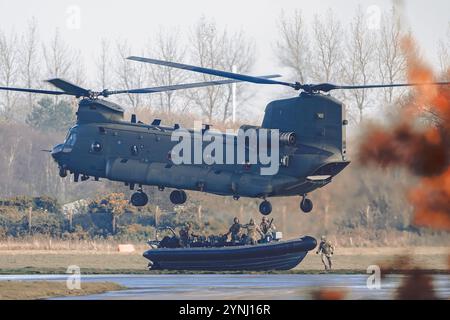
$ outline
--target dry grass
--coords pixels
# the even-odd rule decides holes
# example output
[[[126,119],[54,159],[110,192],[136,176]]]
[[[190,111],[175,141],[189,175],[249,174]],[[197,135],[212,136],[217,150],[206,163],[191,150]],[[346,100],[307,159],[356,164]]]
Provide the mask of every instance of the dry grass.
[[[65,282],[43,281],[36,282],[26,281],[0,281],[0,300],[28,300],[43,299],[52,297],[73,296],[79,296],[103,293],[105,292],[121,290],[124,288],[118,284],[107,282],[85,283],[81,283],[81,290],[69,290],[67,287]]]
[[[56,240],[49,238],[44,238],[34,237],[31,239],[9,239],[0,241],[0,251],[30,250],[45,251],[71,251],[94,252],[118,252],[118,245],[123,243],[117,241],[103,240]],[[149,247],[144,243],[134,244],[137,251],[144,251]]]
[[[132,270],[145,271],[148,263],[142,255],[143,250],[132,253],[104,252],[96,251],[83,251],[79,250],[63,251],[53,251],[33,250],[17,251],[9,250],[7,251],[0,251],[0,270],[16,270],[29,269],[35,271],[39,271],[43,272],[57,270],[62,271],[66,270],[68,266],[75,265],[79,266],[82,272],[89,270],[89,272],[95,272],[96,269],[99,272],[107,272],[111,270]]]
[[[445,271],[449,270],[449,266],[448,262],[449,256],[448,248],[444,253],[429,247],[431,253],[408,254],[408,250],[389,250],[392,248],[387,248],[387,250],[378,250],[381,248],[374,248],[372,253],[370,248],[361,248],[361,250],[355,249],[351,249],[351,254],[346,250],[341,251],[337,250],[333,258],[333,269],[338,270],[359,270],[365,273],[368,267],[372,265],[382,266],[386,264],[390,264],[402,257],[407,256],[411,259],[412,265],[427,270],[432,270]],[[311,252],[295,270],[323,270],[323,266],[320,257]],[[411,266],[399,266],[399,269],[407,269]]]
[[[73,250],[0,250],[0,272],[7,273],[53,273],[60,272],[64,273],[68,266],[75,265],[80,267],[82,273],[109,273],[113,272],[126,273],[144,273],[147,269],[147,261],[142,255],[145,249],[130,253],[119,253],[115,251]],[[406,255],[410,257],[415,266],[430,270],[448,270],[450,248],[446,247],[386,248],[378,247],[374,248],[336,248],[336,252],[333,258],[334,269],[343,271],[358,270],[364,272],[371,265],[384,265]],[[304,260],[295,270],[321,271],[323,267],[319,256],[310,252]]]

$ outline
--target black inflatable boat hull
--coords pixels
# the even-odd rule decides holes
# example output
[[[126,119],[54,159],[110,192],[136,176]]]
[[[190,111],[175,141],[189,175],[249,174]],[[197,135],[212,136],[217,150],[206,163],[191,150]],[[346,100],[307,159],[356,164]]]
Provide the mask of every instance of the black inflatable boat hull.
[[[266,244],[212,248],[181,248],[171,249],[167,248],[151,249],[144,253],[144,257],[151,261],[151,270],[192,270],[215,271],[259,271],[282,270],[290,270],[299,265],[309,251],[314,249],[317,245],[317,241],[313,238],[307,236],[302,238],[293,240],[276,242]]]

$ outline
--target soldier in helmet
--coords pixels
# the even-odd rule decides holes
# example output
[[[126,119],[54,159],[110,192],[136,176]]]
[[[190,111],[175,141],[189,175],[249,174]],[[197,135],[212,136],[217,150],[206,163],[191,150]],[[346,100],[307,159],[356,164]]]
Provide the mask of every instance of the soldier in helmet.
[[[185,247],[189,247],[190,243],[193,239],[194,238],[199,237],[199,235],[195,234],[194,233],[192,230],[192,226],[190,222],[187,222],[183,228],[179,231],[180,239],[181,246]]]
[[[243,226],[240,223],[239,219],[236,216],[233,221],[233,225],[229,228],[229,230],[224,236],[224,237],[228,237],[231,233],[231,241],[235,243],[240,241],[241,239],[242,233],[241,235],[241,230]]]
[[[331,270],[332,266],[332,263],[331,258],[334,252],[334,248],[333,244],[329,241],[327,241],[326,237],[322,235],[321,240],[318,249],[315,254],[320,254],[321,256],[322,263],[324,264],[325,268],[325,270]]]
[[[253,245],[257,244],[259,239],[260,239],[265,236],[264,235],[260,228],[257,224],[255,224],[253,217],[246,226],[242,226],[247,229],[247,241],[248,243]],[[258,239],[258,233],[260,237]]]
[[[275,230],[277,229],[273,223],[273,219],[269,222],[267,218],[268,217],[263,216],[262,218],[262,222],[260,224],[260,228],[263,234],[265,235],[269,234]]]

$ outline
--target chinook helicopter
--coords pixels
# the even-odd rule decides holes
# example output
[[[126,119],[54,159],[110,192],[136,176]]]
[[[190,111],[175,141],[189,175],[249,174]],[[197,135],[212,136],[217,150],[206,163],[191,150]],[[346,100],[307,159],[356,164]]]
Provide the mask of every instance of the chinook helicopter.
[[[271,197],[300,196],[300,209],[307,213],[312,211],[314,203],[306,196],[311,192],[326,185],[351,162],[347,159],[346,130],[347,121],[345,105],[328,94],[331,90],[348,89],[403,87],[425,85],[448,85],[450,82],[367,85],[304,84],[273,80],[280,75],[262,76],[258,77],[141,57],[128,57],[129,60],[196,72],[229,79],[224,80],[129,90],[105,90],[97,92],[85,89],[61,79],[47,80],[60,91],[23,88],[0,87],[4,90],[52,95],[66,95],[80,98],[76,125],[70,129],[64,142],[54,147],[51,154],[59,167],[59,173],[62,178],[73,175],[74,182],[86,181],[92,178],[98,181],[102,178],[123,183],[132,190],[137,189],[130,199],[133,206],[144,206],[150,201],[144,190],[144,186],[157,186],[161,191],[167,188],[174,188],[169,197],[173,204],[184,204],[187,200],[185,189],[232,197],[237,200],[241,197],[262,198],[259,209],[262,215],[269,215],[272,211],[272,205],[267,199]],[[239,82],[286,86],[302,93],[292,98],[273,101],[267,105],[263,122],[260,127],[248,126],[243,128],[279,130],[279,169],[275,175],[260,175],[261,164],[250,165],[246,162],[230,164],[174,164],[171,158],[172,150],[178,142],[171,139],[173,133],[180,129],[180,125],[164,126],[158,118],[149,124],[138,121],[134,114],[128,122],[124,118],[125,110],[120,106],[105,99],[113,95],[124,94],[146,94],[230,84]],[[233,151],[237,148],[237,137],[225,134],[223,140],[231,143]],[[211,126],[205,125],[200,134],[209,133]],[[201,146],[202,150],[208,146],[203,140]]]

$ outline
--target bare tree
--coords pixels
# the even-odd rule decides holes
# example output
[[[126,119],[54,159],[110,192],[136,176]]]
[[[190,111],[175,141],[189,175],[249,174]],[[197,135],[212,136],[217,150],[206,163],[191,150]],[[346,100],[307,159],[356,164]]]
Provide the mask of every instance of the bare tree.
[[[286,16],[284,12],[282,12],[278,20],[278,31],[279,39],[276,44],[275,51],[278,59],[281,66],[289,68],[292,72],[292,75],[295,80],[306,84],[310,70],[310,62],[311,54],[310,45],[307,28],[306,28],[302,14],[300,10],[296,10],[291,16]]]
[[[8,87],[17,84],[19,73],[19,66],[17,56],[17,34],[13,31],[8,35],[0,31],[0,83],[4,86]],[[1,93],[5,98],[3,102],[0,101],[2,107],[2,115],[7,119],[12,118],[16,95],[13,92],[8,91]]]
[[[253,67],[255,62],[255,46],[253,42],[247,38],[246,34],[241,30],[228,36],[224,40],[224,44],[225,48],[223,61],[222,65],[224,70],[230,70],[242,73],[249,73]],[[232,111],[230,107],[232,103],[233,93],[233,85],[227,85],[225,93],[225,102],[223,108],[223,112],[222,121],[225,122],[232,116]],[[247,84],[243,83],[238,83],[236,86],[236,98],[242,105],[254,94],[249,94],[247,90],[245,90]]]
[[[445,38],[440,40],[438,46],[438,55],[440,72],[443,78],[445,78],[441,80],[450,80],[450,22],[447,29],[446,37]]]
[[[44,58],[46,66],[46,76],[49,78],[66,78],[70,76],[70,73],[74,59],[73,53],[69,47],[61,38],[59,30],[57,29],[53,37],[48,44],[43,44],[43,50]]]
[[[344,31],[340,22],[336,18],[330,8],[326,14],[321,16],[315,15],[313,22],[313,52],[311,61],[312,67],[312,74],[316,82],[321,82],[338,81],[341,70],[341,60],[343,55],[342,51],[343,35]]]
[[[126,59],[129,56],[133,55],[132,49],[127,41],[118,41],[116,45],[116,60],[115,69],[117,85],[116,83],[116,87],[129,90],[132,89],[141,88],[144,86],[146,78],[146,74],[148,74],[148,67],[145,65],[130,61]],[[131,94],[123,95],[124,98],[120,97],[118,99],[122,100],[123,103],[127,103],[132,109],[135,112],[144,105],[145,97],[141,95]]]
[[[223,39],[225,38],[225,34],[219,31],[215,22],[213,21],[209,21],[203,16],[197,23],[194,28],[192,34],[192,47],[191,58],[194,64],[204,67],[215,68],[217,69],[221,67],[224,54]],[[217,87],[209,87],[202,89],[191,91],[189,93],[194,103],[201,108],[202,113],[211,121],[216,114],[221,106],[221,99],[223,96],[223,88],[219,86]],[[202,81],[210,81],[214,80],[214,77],[207,75],[202,75],[197,78]]]
[[[91,83],[86,74],[86,67],[83,60],[81,52],[77,50],[78,51],[73,51],[72,55],[73,57],[73,62],[69,77],[72,82],[82,87],[91,87]]]
[[[21,49],[19,53],[21,69],[21,79],[25,86],[29,88],[40,86],[40,55],[38,45],[39,47],[38,25],[34,17],[28,23],[27,29],[25,33],[22,37]],[[27,97],[27,112],[31,111],[36,100],[36,96],[30,93]]]
[[[150,56],[159,59],[167,61],[183,62],[185,58],[186,52],[183,45],[179,29],[168,30],[161,27],[158,32],[155,38],[150,40],[147,50]],[[159,86],[168,86],[181,83],[186,80],[188,76],[186,72],[181,70],[167,67],[151,66],[149,79],[150,78],[152,85]],[[177,97],[182,98],[182,93],[178,92],[171,91],[163,93],[159,93],[159,102],[161,110],[170,113],[177,107]]]
[[[254,47],[252,43],[248,41],[243,31],[241,31],[230,35],[226,29],[219,30],[215,22],[202,17],[195,26],[192,33],[192,48],[191,57],[194,64],[204,67],[231,71],[234,65],[238,71],[244,73],[249,71],[253,65],[254,61]],[[211,121],[214,117],[222,115],[222,119],[225,120],[229,117],[229,106],[231,103],[231,87],[216,86],[201,89],[190,92],[190,97],[195,104],[200,107],[203,114]],[[203,75],[197,78],[203,81],[211,81],[216,79],[213,76]],[[243,94],[242,87],[239,93]]]
[[[374,40],[374,34],[365,26],[364,15],[360,7],[359,8],[350,25],[350,32],[347,38],[346,52],[348,52],[345,57],[343,69],[346,82],[350,84],[358,84],[365,85],[372,81],[375,70],[375,59],[374,52],[376,44]],[[362,89],[358,90],[352,90],[347,93],[351,97],[357,109],[360,123],[363,121],[363,114],[364,110],[367,106],[369,98],[369,91],[366,89]]]
[[[381,20],[379,41],[377,53],[378,59],[378,69],[381,82],[388,84],[392,84],[396,82],[403,81],[405,77],[406,65],[406,58],[403,53],[401,46],[402,38],[404,35],[401,25],[400,18],[396,16],[394,9],[393,8],[389,14],[384,13]],[[388,88],[383,90],[384,94],[384,103],[391,104],[399,97],[394,95],[394,88]]]
[[[110,88],[111,82],[112,81],[111,76],[111,71],[113,67],[112,63],[111,50],[111,46],[108,40],[103,38],[100,42],[100,54],[96,60],[97,75],[97,79],[96,84],[102,89],[106,89]]]

